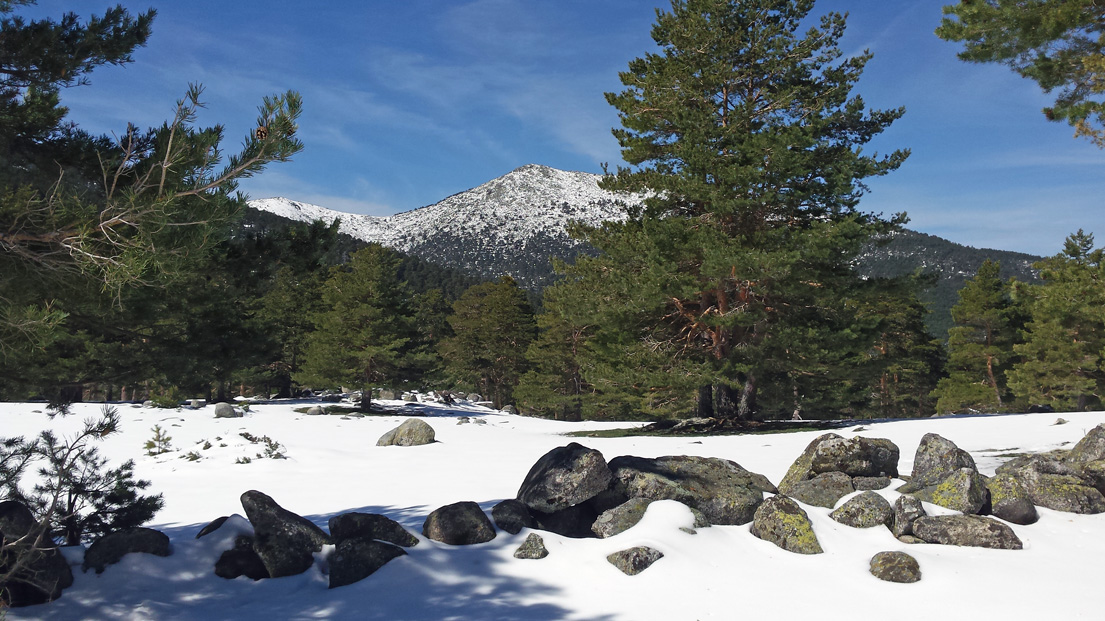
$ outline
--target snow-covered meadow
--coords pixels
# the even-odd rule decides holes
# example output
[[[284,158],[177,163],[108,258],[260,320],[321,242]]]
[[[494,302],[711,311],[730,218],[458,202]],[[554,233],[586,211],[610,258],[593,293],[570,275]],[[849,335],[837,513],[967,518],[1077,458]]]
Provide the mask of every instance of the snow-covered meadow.
[[[1017,551],[901,543],[886,528],[855,529],[830,520],[829,510],[805,505],[825,554],[807,556],[790,553],[750,535],[750,525],[701,528],[693,535],[679,529],[694,522],[690,511],[674,501],[654,502],[639,525],[610,539],[571,539],[541,532],[551,555],[541,560],[517,560],[512,555],[529,531],[513,535],[500,531],[492,542],[471,546],[449,546],[421,537],[422,523],[431,510],[461,500],[477,501],[487,512],[500,500],[514,497],[529,468],[548,450],[575,441],[601,451],[607,460],[620,455],[692,455],[727,458],[778,483],[794,459],[819,432],[711,437],[567,438],[565,432],[628,426],[624,423],[566,423],[519,417],[464,403],[452,406],[387,402],[396,415],[353,418],[297,414],[304,403],[254,404],[243,419],[215,419],[212,408],[172,410],[119,406],[123,428],[99,445],[113,465],[133,457],[137,475],[152,482],[150,491],[164,494],[165,507],[150,525],[169,535],[174,553],[168,558],[132,554],[100,575],[79,572],[80,549],[65,552],[75,566],[75,583],[55,603],[7,611],[8,619],[179,619],[183,620],[368,619],[727,619],[751,617],[834,619],[887,616],[895,619],[978,618],[1025,619],[1105,619],[1100,589],[1105,575],[1105,514],[1086,516],[1041,509],[1038,524],[1012,527],[1025,546]],[[196,532],[216,517],[243,512],[238,496],[249,489],[263,491],[283,506],[325,528],[330,516],[349,511],[384,513],[422,539],[404,555],[356,584],[329,590],[322,560],[303,575],[254,582],[244,577],[228,581],[213,575],[213,564],[234,539],[228,528],[197,541]],[[1105,419],[1105,412],[943,418],[875,423],[835,431],[841,435],[889,438],[901,448],[900,472],[909,473],[918,441],[929,431],[944,435],[972,454],[981,472],[988,475],[1012,453],[1037,452],[1070,446]],[[47,427],[65,435],[74,434],[101,406],[78,403],[68,418],[47,418],[42,404],[0,404],[0,437],[30,436]],[[915,584],[884,583],[868,573],[869,558],[883,550],[905,550],[919,561],[923,579]],[[423,417],[436,431],[437,443],[415,447],[376,447],[377,438],[413,414]],[[639,544],[659,549],[665,556],[638,576],[626,576],[606,561],[607,555]],[[157,424],[171,436],[171,452],[151,458],[143,448]],[[286,459],[257,458],[264,448],[240,433],[273,439],[285,448]],[[893,502],[898,484],[879,492]],[[926,503],[930,515],[950,512]],[[457,424],[460,416],[473,417],[470,424]]]

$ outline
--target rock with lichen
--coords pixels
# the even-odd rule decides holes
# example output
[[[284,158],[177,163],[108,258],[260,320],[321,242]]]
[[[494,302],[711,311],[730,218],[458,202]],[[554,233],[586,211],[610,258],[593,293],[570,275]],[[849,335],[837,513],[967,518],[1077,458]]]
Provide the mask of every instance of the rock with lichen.
[[[787,551],[803,554],[819,554],[823,552],[808,516],[794,500],[782,495],[776,495],[765,500],[756,511],[752,524],[751,533],[762,540],[768,541]]]

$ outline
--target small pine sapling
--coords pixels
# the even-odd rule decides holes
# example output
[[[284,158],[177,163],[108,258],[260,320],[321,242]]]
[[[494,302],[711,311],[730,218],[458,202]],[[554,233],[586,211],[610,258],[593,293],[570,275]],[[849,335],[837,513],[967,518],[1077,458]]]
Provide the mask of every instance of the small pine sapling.
[[[148,455],[155,456],[166,453],[172,450],[170,444],[172,439],[160,425],[155,425],[151,430],[154,434],[152,438],[145,443],[144,447]]]

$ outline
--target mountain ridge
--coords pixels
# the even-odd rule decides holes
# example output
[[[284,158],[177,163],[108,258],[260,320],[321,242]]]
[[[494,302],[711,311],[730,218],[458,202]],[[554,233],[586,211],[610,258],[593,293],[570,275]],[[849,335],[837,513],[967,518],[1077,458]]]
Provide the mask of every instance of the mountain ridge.
[[[575,221],[590,225],[627,219],[628,209],[642,202],[641,195],[618,195],[599,188],[601,175],[557,169],[530,163],[469,190],[459,192],[427,206],[389,216],[371,216],[347,213],[285,198],[250,200],[250,208],[302,223],[320,219],[328,223],[340,217],[340,231],[363,242],[373,242],[486,279],[510,275],[525,289],[536,291],[556,280],[550,257],[572,260],[577,254],[594,252],[588,245],[567,235],[568,222]],[[928,325],[933,333],[942,336],[951,324],[949,309],[957,300],[956,292],[986,258],[1002,262],[1002,278],[1037,279],[1031,264],[1042,257],[1010,251],[974,248],[904,228],[880,243],[872,243],[857,259],[857,270],[866,277],[893,277],[921,270],[939,273],[938,283],[923,296],[933,312]]]

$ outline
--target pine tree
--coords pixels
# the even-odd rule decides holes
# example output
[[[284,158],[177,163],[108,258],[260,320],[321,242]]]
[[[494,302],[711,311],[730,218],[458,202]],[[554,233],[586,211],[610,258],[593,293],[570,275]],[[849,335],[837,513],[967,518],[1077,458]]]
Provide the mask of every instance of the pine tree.
[[[301,372],[293,376],[300,384],[318,387],[355,386],[362,391],[361,410],[370,410],[372,389],[380,384],[405,380],[409,362],[406,356],[415,337],[408,293],[398,277],[399,256],[378,244],[370,244],[352,255],[348,264],[332,268],[330,277],[323,286],[322,294],[324,310],[315,317],[315,332],[306,350]]]
[[[644,206],[630,221],[583,233],[602,254],[577,261],[563,286],[594,292],[587,304],[570,310],[572,324],[596,326],[593,350],[607,368],[620,362],[624,377],[600,375],[641,396],[643,408],[657,413],[686,411],[689,399],[698,394],[698,413],[746,418],[779,405],[756,402],[760,393],[791,394],[804,366],[812,375],[834,351],[845,316],[840,294],[859,283],[849,263],[881,222],[856,210],[865,178],[894,171],[908,154],[901,150],[886,156],[861,154],[862,146],[901,116],[903,110],[867,111],[861,98],[850,94],[871,54],[842,59],[837,44],[844,31],[845,17],[832,13],[803,36],[797,31],[813,7],[813,0],[675,0],[671,12],[659,12],[652,34],[661,51],[634,60],[620,77],[627,90],[606,97],[619,112],[623,128],[613,130],[628,165],[602,180],[605,189],[645,194]]]
[[[1024,332],[1024,342],[1013,347],[1020,359],[1008,374],[1008,384],[1015,394],[1034,405],[1045,404],[1059,410],[1083,410],[1100,408],[1105,394],[1105,249],[1094,249],[1094,236],[1080,230],[1067,238],[1062,253],[1037,263],[1044,284],[1020,288],[1028,298],[1030,319]]]
[[[1007,65],[1022,76],[1034,80],[1047,92],[1061,89],[1053,105],[1043,110],[1049,120],[1067,122],[1075,128],[1075,136],[1085,136],[1101,147],[1105,147],[1105,4],[1098,0],[962,0],[957,4],[943,7],[944,18],[936,33],[944,40],[965,42],[966,48],[958,57],[970,62],[997,62]]]
[[[523,373],[527,370],[526,351],[536,334],[534,314],[525,294],[508,275],[496,281],[475,285],[464,292],[453,305],[453,313],[446,319],[455,335],[444,340],[440,348],[449,375],[458,381],[472,386],[491,399],[497,408],[511,403],[513,391]]]
[[[949,330],[947,376],[941,380],[933,394],[937,399],[937,410],[943,413],[968,411],[999,412],[1009,410],[1010,398],[1006,380],[1006,372],[1014,361],[1013,347],[1018,341],[1018,334],[1023,325],[1020,307],[1011,298],[1011,284],[1002,281],[999,274],[1001,264],[987,260],[979,268],[976,274],[959,292],[959,301],[951,310],[956,326]]]

